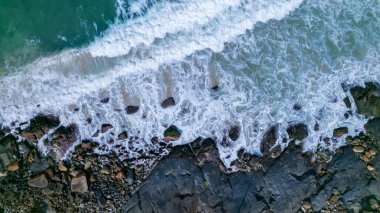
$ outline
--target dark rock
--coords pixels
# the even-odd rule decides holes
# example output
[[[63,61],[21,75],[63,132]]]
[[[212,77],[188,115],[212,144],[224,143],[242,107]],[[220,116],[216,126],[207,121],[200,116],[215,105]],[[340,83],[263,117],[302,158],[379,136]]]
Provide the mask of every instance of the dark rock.
[[[231,140],[235,141],[239,138],[240,132],[241,131],[239,126],[232,126],[230,130],[229,131],[229,136]]]
[[[296,111],[298,111],[302,109],[302,106],[298,104],[294,104],[293,109]]]
[[[368,135],[376,139],[375,141],[377,142],[377,148],[379,148],[380,146],[380,117],[377,117],[370,120],[369,120],[365,126],[366,131]]]
[[[109,101],[109,97],[108,97],[101,99],[100,102],[105,104],[106,103],[110,102]]]
[[[44,115],[40,114],[35,117],[35,118],[31,119],[29,127],[25,129],[20,131],[20,135],[27,139],[30,142],[35,142],[38,140],[51,129],[52,129],[58,126],[60,122],[58,117],[56,117],[52,115]]]
[[[126,107],[127,114],[132,114],[136,113],[139,109],[139,108],[140,107],[131,105]]]
[[[78,137],[78,129],[76,125],[75,124],[71,124],[71,125],[65,127],[63,126],[59,127],[53,134],[53,138],[47,145],[47,147],[51,155],[58,161],[74,143],[77,141]]]
[[[172,124],[169,128],[164,131],[164,140],[167,141],[175,141],[179,139],[181,135],[181,133],[177,127],[173,125]]]
[[[344,135],[348,134],[348,128],[346,127],[339,127],[341,128],[334,129],[333,133],[333,137],[335,138],[339,138],[343,136]]]
[[[216,85],[212,87],[211,86],[211,90],[216,91],[220,88],[218,87],[220,86]]]
[[[269,128],[269,129],[264,135],[260,145],[260,152],[264,155],[268,155],[271,148],[273,147],[276,142],[278,135],[278,125],[276,125]]]
[[[348,97],[345,97],[343,100],[347,108],[350,109],[351,107],[351,103]]]
[[[156,144],[158,144],[159,140],[158,142],[158,137],[154,137],[151,139],[151,143],[155,145]]]
[[[118,140],[124,140],[128,138],[128,133],[125,131],[121,133],[118,135]]]
[[[114,127],[110,124],[102,124],[101,129],[101,133],[105,133],[106,132],[113,128]]]
[[[169,106],[174,106],[176,103],[173,97],[170,97],[166,98],[163,102],[162,100],[161,106],[164,108],[171,107]]]
[[[378,83],[371,82],[367,82],[366,84],[365,82],[365,88],[358,86],[354,87],[350,90],[355,102],[359,114],[362,114],[368,116],[380,116],[380,87]]]
[[[48,182],[45,176],[45,174],[41,174],[43,175],[39,175],[35,177],[28,181],[28,183],[29,187],[38,188],[45,188],[48,184]]]
[[[301,141],[307,137],[308,135],[308,129],[306,125],[301,123],[296,124],[291,125],[287,128],[287,132],[290,140],[296,140]]]

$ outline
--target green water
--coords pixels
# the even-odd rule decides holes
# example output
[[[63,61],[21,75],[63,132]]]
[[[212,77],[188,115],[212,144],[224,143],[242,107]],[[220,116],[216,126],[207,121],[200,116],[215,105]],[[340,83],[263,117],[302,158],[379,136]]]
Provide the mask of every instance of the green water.
[[[65,0],[61,1],[43,0],[0,0],[0,74],[12,72],[15,68],[41,56],[70,47],[75,47],[87,44],[100,34],[115,20],[116,14],[116,5],[115,0]]]

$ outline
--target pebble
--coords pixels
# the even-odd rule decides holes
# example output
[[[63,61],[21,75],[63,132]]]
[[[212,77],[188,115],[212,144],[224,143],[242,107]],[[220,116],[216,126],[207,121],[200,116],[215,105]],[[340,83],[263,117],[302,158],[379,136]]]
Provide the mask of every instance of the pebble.
[[[45,176],[45,174],[43,174],[38,176],[37,176],[28,181],[28,185],[31,187],[36,188],[45,188],[48,184],[48,182]]]
[[[66,172],[68,170],[66,166],[65,166],[63,162],[61,162],[58,167],[58,169],[62,172]]]
[[[19,169],[19,165],[18,162],[13,162],[7,165],[7,170],[13,172],[17,171]]]
[[[372,149],[369,151],[372,156],[374,156],[378,153],[374,150]]]
[[[371,165],[367,165],[367,169],[370,171],[374,171],[376,169]]]
[[[363,153],[364,151],[364,147],[360,146],[354,146],[353,151],[357,153]]]

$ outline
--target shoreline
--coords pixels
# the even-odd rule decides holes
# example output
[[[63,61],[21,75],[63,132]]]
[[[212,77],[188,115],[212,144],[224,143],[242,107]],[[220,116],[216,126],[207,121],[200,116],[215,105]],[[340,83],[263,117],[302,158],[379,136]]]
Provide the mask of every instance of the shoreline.
[[[216,143],[211,139],[198,139],[186,145],[172,146],[171,142],[179,138],[181,134],[177,127],[171,125],[164,133],[164,142],[154,137],[151,141],[155,148],[145,156],[130,160],[121,160],[116,152],[106,155],[100,155],[93,152],[97,149],[108,149],[92,141],[85,141],[74,147],[68,161],[58,161],[76,142],[77,127],[73,125],[63,127],[59,125],[59,119],[51,115],[34,117],[27,128],[18,130],[20,135],[27,140],[18,141],[14,134],[7,134],[8,129],[3,127],[0,133],[0,145],[4,149],[0,155],[0,197],[0,208],[21,212],[34,208],[41,209],[41,207],[59,212],[71,209],[75,212],[79,212],[92,209],[93,212],[106,210],[126,212],[147,212],[153,204],[143,198],[151,196],[153,200],[166,198],[167,202],[162,201],[168,209],[177,208],[192,209],[190,204],[197,202],[213,211],[217,211],[216,207],[233,211],[237,209],[225,199],[222,186],[231,187],[230,192],[237,193],[227,179],[238,177],[243,180],[249,177],[255,179],[252,195],[263,210],[279,209],[289,201],[293,212],[300,210],[307,213],[311,209],[331,208],[322,204],[320,192],[327,189],[326,194],[330,194],[336,209],[340,206],[344,206],[346,210],[352,208],[346,203],[335,205],[348,191],[333,191],[334,185],[331,181],[338,174],[342,174],[343,185],[367,182],[378,181],[376,171],[380,171],[380,162],[378,154],[380,139],[377,131],[380,127],[378,120],[380,113],[380,98],[376,95],[380,88],[377,83],[367,83],[366,88],[354,87],[350,89],[359,113],[372,117],[366,125],[367,135],[362,134],[357,137],[347,137],[347,145],[333,152],[322,149],[314,154],[302,152],[302,143],[294,143],[283,150],[274,143],[278,137],[275,125],[268,130],[261,144],[262,157],[253,156],[241,150],[231,168],[226,168],[220,159]],[[294,124],[287,129],[293,141],[302,141],[307,135],[307,128],[302,124]],[[356,193],[367,193],[368,201],[358,201],[363,208],[374,197],[379,205],[380,189],[376,183],[369,195],[366,188]],[[224,185],[198,182],[205,171],[221,179]],[[365,178],[353,179],[346,178],[350,171],[340,167],[349,166],[347,162],[353,163],[354,167]],[[49,156],[41,156],[35,141],[43,139],[50,146]],[[218,190],[222,194],[210,196],[217,202],[213,204],[204,197],[210,193],[203,189],[212,187]],[[172,181],[184,181],[177,184],[183,184],[187,181],[193,181],[193,188],[171,188]],[[170,191],[163,196],[152,192],[152,188],[161,186]],[[347,134],[347,128],[342,127],[334,130],[334,137],[338,138]],[[302,196],[286,193],[302,193],[292,189],[300,183],[305,184]],[[228,134],[231,139],[239,137],[239,128],[232,128]],[[100,131],[105,132],[113,126],[104,124]],[[236,199],[241,203],[245,202],[246,196],[239,195]],[[174,176],[165,174],[170,168],[174,169]],[[117,138],[128,138],[127,133],[120,133]],[[187,173],[194,180],[181,179]],[[177,200],[178,206],[172,206],[171,198]],[[285,168],[296,172],[281,173]],[[286,184],[275,187],[265,181],[275,184]],[[272,193],[285,197],[276,199]],[[117,141],[112,141],[112,147],[118,146]],[[146,194],[142,199],[139,195],[140,192]],[[237,185],[240,190],[247,185]],[[295,180],[295,185],[287,185]],[[180,170],[189,170],[185,174]],[[302,182],[309,179],[313,182]],[[182,167],[177,166],[178,161]],[[103,189],[110,190],[106,193]],[[344,190],[350,187],[344,186]]]

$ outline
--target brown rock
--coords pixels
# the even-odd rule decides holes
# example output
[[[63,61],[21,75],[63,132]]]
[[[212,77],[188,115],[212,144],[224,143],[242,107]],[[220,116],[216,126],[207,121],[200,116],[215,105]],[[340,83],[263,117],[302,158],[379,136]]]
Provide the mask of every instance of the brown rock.
[[[240,132],[241,131],[239,126],[232,126],[230,130],[229,131],[229,136],[232,141],[236,141],[239,138]]]
[[[117,173],[115,177],[118,179],[121,179],[119,180],[123,179],[124,175],[123,172],[119,171],[121,172]]]
[[[364,147],[360,146],[354,146],[353,151],[357,153],[363,153],[364,151]]]
[[[48,182],[45,176],[45,174],[43,174],[38,176],[37,176],[28,181],[28,185],[31,187],[36,188],[45,188],[48,184]]]
[[[79,176],[81,177],[74,178],[72,179],[71,184],[71,190],[72,192],[83,193],[88,191],[88,189],[87,180],[85,176]]]
[[[7,170],[13,172],[18,170],[19,169],[19,165],[18,162],[13,162],[7,165]]]
[[[101,132],[104,133],[113,128],[114,127],[110,124],[102,124],[101,128]]]
[[[109,167],[106,166],[101,169],[101,173],[106,174],[110,174],[111,172]]]
[[[128,138],[128,135],[126,131],[123,132],[118,135],[118,140],[124,140]]]
[[[62,162],[58,165],[58,169],[62,172],[66,172],[68,170],[66,166],[65,166],[63,162]]]

